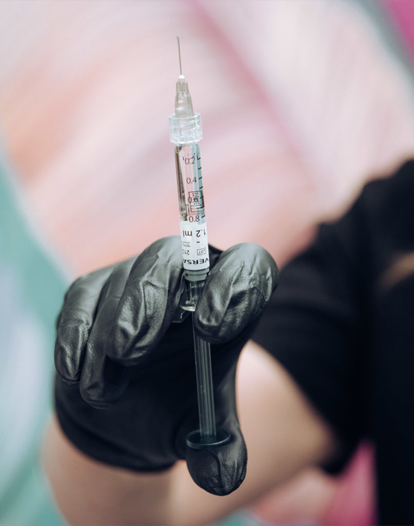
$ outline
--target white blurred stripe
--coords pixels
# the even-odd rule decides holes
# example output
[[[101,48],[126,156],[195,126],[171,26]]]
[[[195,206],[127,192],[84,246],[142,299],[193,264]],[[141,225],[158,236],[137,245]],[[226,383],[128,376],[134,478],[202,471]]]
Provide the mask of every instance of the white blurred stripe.
[[[13,270],[2,265],[0,269],[0,380],[0,464],[1,468],[0,487],[0,509],[5,503],[1,501],[7,493],[10,484],[27,462],[27,455],[32,455],[34,448],[38,448],[39,435],[48,406],[50,383],[50,364],[46,362],[46,340],[39,323],[29,311],[23,300],[23,294],[19,293],[20,285],[18,279]]]

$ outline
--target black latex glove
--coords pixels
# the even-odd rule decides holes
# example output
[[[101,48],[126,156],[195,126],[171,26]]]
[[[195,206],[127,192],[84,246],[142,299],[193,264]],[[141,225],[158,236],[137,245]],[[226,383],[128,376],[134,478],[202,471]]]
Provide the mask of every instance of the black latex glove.
[[[57,415],[63,431],[78,448],[91,457],[109,464],[140,471],[151,471],[168,468],[178,459],[186,459],[191,476],[198,485],[213,494],[225,495],[235,490],[245,478],[247,459],[245,443],[239,427],[235,401],[235,371],[240,352],[277,283],[277,267],[270,255],[261,247],[251,244],[237,245],[222,253],[210,247],[210,257],[214,265],[207,279],[196,310],[195,329],[201,337],[212,343],[212,363],[217,426],[229,432],[232,438],[228,444],[203,450],[194,450],[186,445],[186,434],[199,427],[191,316],[181,323],[171,323],[185,286],[182,266],[181,243],[177,236],[159,240],[146,249],[140,256],[91,273],[75,281],[68,291],[59,317],[55,359],[58,374],[55,393]]]

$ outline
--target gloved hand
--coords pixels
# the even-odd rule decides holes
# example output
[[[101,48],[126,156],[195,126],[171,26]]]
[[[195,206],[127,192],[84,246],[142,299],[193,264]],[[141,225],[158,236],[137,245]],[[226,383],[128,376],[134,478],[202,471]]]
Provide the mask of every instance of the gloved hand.
[[[57,416],[64,433],[84,453],[105,463],[138,471],[153,471],[168,468],[178,459],[185,459],[192,477],[199,486],[216,495],[228,495],[241,484],[246,472],[247,454],[237,415],[235,400],[235,373],[239,354],[277,283],[278,270],[271,256],[261,247],[251,244],[239,244],[222,253],[210,247],[210,258],[214,265],[207,279],[195,312],[195,329],[202,338],[212,343],[212,363],[217,426],[231,433],[231,441],[224,445],[202,450],[194,450],[186,445],[186,434],[199,427],[191,316],[181,323],[171,323],[185,286],[182,264],[181,243],[177,236],[156,241],[137,257],[93,272],[75,281],[68,291],[59,317],[55,355],[57,373],[55,395]]]

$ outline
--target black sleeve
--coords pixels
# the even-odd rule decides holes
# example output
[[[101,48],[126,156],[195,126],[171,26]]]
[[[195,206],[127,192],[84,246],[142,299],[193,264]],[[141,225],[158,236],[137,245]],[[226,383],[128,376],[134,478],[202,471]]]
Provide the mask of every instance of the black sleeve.
[[[364,222],[364,197],[362,196],[342,219],[334,224],[322,225],[312,246],[283,269],[280,275],[280,283],[252,338],[268,351],[286,368],[316,409],[335,432],[342,446],[340,455],[325,468],[332,473],[340,470],[365,431],[366,421],[365,415],[367,384],[366,370],[367,328],[368,324],[366,295],[369,254],[369,242]]]

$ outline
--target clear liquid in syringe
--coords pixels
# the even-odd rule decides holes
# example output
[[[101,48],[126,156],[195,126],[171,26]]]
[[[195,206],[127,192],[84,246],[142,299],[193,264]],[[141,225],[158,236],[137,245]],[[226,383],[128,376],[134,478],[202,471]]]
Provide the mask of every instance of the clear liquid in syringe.
[[[209,263],[207,233],[205,214],[203,186],[201,168],[201,159],[199,147],[197,143],[193,144],[177,145],[175,149],[175,155],[177,179],[177,186],[179,202],[182,247],[184,267],[189,270],[197,270],[208,269]]]

